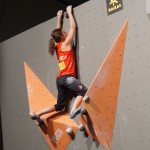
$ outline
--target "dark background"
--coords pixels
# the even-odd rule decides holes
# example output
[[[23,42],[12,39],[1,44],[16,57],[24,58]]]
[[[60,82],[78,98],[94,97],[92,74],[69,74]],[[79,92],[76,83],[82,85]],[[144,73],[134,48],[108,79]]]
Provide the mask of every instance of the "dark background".
[[[0,0],[0,42],[1,42],[18,34],[26,30],[52,18],[56,16],[57,11],[61,9],[64,10],[65,10],[67,5],[71,5],[74,7],[75,7],[89,0],[23,0],[25,1],[17,0]]]

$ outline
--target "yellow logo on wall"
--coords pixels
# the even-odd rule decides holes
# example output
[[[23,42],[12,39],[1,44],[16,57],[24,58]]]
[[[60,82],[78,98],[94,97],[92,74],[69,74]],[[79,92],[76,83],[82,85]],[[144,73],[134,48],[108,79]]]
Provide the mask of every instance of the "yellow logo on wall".
[[[107,11],[108,15],[112,14],[123,9],[123,5],[122,0],[106,0],[107,7]]]

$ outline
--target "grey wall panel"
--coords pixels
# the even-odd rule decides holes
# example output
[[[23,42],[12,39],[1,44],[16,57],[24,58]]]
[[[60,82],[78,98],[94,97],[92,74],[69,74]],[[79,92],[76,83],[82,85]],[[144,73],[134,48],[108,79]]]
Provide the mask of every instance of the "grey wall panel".
[[[147,14],[150,14],[150,0],[146,0],[146,8]]]
[[[150,16],[147,15],[146,10],[146,1],[137,0],[123,1],[123,10],[108,16],[106,10],[106,1],[92,0],[75,8],[74,12],[78,26],[78,46],[77,53],[79,72],[81,81],[88,87],[93,79],[96,73],[112,45],[126,19],[128,18],[129,22],[122,73],[119,93],[116,119],[112,144],[112,150],[134,150],[149,149],[150,145],[150,119],[149,110],[150,104],[149,99],[150,95],[149,91],[150,87],[150,82],[149,78],[150,74],[150,45],[149,41],[150,37]],[[14,37],[0,44],[1,54],[1,71],[2,69],[1,78],[1,106],[2,124],[4,143],[4,150],[8,150],[12,149],[17,150],[26,150],[27,146],[29,150],[42,150],[40,149],[48,150],[49,148],[28,115],[29,111],[23,63],[25,60],[28,64],[52,93],[56,96],[57,92],[55,82],[56,74],[58,70],[56,56],[52,57],[48,54],[48,43],[51,31],[55,28],[56,22],[56,17],[50,20]],[[74,149],[78,150],[83,149],[88,149],[93,150],[98,149],[103,150],[102,146],[98,145],[97,143],[93,142],[91,138],[85,138],[83,133],[78,132],[75,140],[71,142],[67,149]],[[68,32],[68,20],[64,19],[64,29]],[[78,117],[76,120],[79,121]]]
[[[111,24],[116,22],[118,23],[114,25],[121,26],[120,20],[122,22],[125,18],[129,18],[129,23],[125,53],[121,83],[119,95],[118,108],[116,120],[114,136],[113,141],[113,149],[120,149],[125,150],[127,149],[132,150],[139,149],[137,150],[145,149],[149,149],[150,146],[148,133],[150,133],[149,127],[150,123],[149,116],[149,105],[150,107],[149,98],[149,93],[148,91],[150,82],[149,77],[150,73],[149,60],[149,54],[150,56],[149,50],[150,46],[149,42],[150,29],[149,31],[150,21],[146,13],[146,6],[145,1],[137,1],[131,0],[133,1],[124,1],[124,9],[122,12],[122,18],[118,16],[119,14],[115,14],[109,17],[108,18],[108,23]],[[110,36],[114,34],[111,29]]]
[[[1,111],[0,114],[0,149],[3,150],[3,140],[2,131],[1,118]]]

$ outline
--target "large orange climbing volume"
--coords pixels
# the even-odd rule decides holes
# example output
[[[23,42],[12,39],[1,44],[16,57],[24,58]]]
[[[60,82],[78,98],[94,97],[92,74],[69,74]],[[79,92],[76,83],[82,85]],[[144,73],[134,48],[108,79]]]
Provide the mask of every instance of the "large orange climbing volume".
[[[77,132],[78,128],[77,124],[71,119],[69,118],[68,114],[64,111],[56,113],[56,112],[48,114],[42,116],[42,118],[44,121],[44,123],[40,126],[38,127],[49,146],[51,150],[64,150],[72,139],[73,137],[67,134],[66,131],[67,128],[72,128],[73,130],[73,134],[75,134]],[[54,97],[41,81],[39,79],[26,63],[24,63],[25,73],[26,77],[26,81],[28,96],[29,106],[30,112],[36,112],[48,106],[51,106],[55,104],[56,103],[56,99]]]
[[[124,52],[126,37],[127,29],[128,25],[128,21],[126,21],[125,24],[119,34],[108,54],[105,59],[98,72],[90,86],[86,94],[89,98],[90,99],[86,102],[83,101],[83,106],[87,111],[87,115],[81,115],[81,121],[85,128],[88,134],[95,139],[108,150],[110,150],[112,141],[115,118],[117,104],[118,94],[119,89],[121,72],[122,68],[122,64]]]

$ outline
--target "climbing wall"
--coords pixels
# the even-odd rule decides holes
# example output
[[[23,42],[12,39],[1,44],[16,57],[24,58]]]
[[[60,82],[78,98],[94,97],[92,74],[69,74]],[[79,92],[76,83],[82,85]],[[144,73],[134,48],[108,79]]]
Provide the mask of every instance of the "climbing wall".
[[[74,120],[70,119],[70,118],[67,112],[64,110],[65,111],[58,112],[54,112],[47,114],[44,115],[40,118],[44,121],[38,125],[38,128],[43,137],[51,149],[58,150],[66,149],[66,148],[75,135],[78,130],[78,127]],[[57,100],[54,97],[51,93],[40,80],[37,76],[28,65],[24,62],[24,66],[26,79],[26,84],[27,88],[29,105],[30,113],[34,113],[40,111],[45,108],[54,106],[55,105]],[[66,131],[69,129],[71,129],[72,134],[68,134]],[[35,119],[35,122],[34,120],[36,127],[38,122]]]
[[[109,52],[95,77],[91,83],[85,96],[83,100],[82,106],[86,109],[87,113],[86,115],[81,115],[81,121],[82,123],[85,127],[87,132],[90,133],[89,135],[96,140],[108,150],[112,149],[111,148],[112,142],[113,132],[115,121],[115,117],[117,105],[118,95],[122,66],[122,62],[124,54],[125,43],[128,24],[128,21],[126,21],[119,34],[117,38],[111,48]],[[88,100],[85,100],[85,97],[88,97]]]
[[[149,78],[150,74],[150,41],[149,43],[150,35],[150,16],[147,12],[146,1],[136,0],[132,0],[128,1],[122,0],[123,4],[123,9],[111,15],[107,15],[106,1],[91,0],[75,8],[74,11],[75,17],[78,24],[78,38],[76,48],[79,71],[79,76],[82,82],[88,87],[93,79],[103,61],[127,18],[129,23],[124,55],[122,72],[121,77],[114,129],[112,141],[112,150],[134,150],[149,149],[150,145],[150,117],[149,112],[150,104],[149,100],[150,94],[150,82]],[[24,69],[24,61],[27,62],[32,69],[44,84],[52,93],[56,98],[57,92],[55,83],[56,81],[56,75],[58,71],[56,56],[52,57],[48,54],[48,43],[51,31],[55,28],[57,19],[54,18],[34,27],[1,43],[0,42],[1,92],[1,113],[4,150],[26,150],[27,148],[30,150],[42,150],[40,149],[49,150],[49,147],[33,122],[29,116],[29,109],[27,92]],[[105,149],[90,137],[85,137],[83,132],[77,132],[76,137],[67,147],[68,150],[79,150],[83,149],[93,150],[97,149],[101,150]],[[64,19],[64,29],[68,31],[69,24],[67,19]],[[76,118],[75,121],[78,122],[80,118]]]

